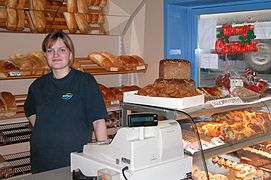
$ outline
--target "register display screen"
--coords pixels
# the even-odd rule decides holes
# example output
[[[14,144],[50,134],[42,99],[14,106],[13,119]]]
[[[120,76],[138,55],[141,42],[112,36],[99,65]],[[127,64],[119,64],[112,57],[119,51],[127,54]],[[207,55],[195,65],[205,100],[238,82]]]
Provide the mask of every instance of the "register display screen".
[[[128,126],[131,127],[149,126],[157,126],[158,122],[157,118],[157,114],[147,113],[141,113],[139,114],[135,113],[137,114],[132,114],[128,115]]]

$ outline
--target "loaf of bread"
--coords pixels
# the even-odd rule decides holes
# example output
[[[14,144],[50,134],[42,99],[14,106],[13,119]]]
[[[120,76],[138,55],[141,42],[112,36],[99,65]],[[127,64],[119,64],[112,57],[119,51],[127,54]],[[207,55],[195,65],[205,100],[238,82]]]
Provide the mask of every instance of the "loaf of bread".
[[[159,67],[159,79],[185,79],[189,80],[190,78],[191,68],[191,64],[188,60],[178,59],[162,59],[164,60],[160,60]]]
[[[30,29],[32,33],[37,33],[37,31],[35,27],[31,16],[29,11],[26,11],[26,14],[27,18],[26,18]]]
[[[100,53],[96,52],[92,52],[88,54],[89,59],[90,59],[98,65],[102,67],[108,68],[113,67],[113,63],[110,60],[110,59],[104,56]]]
[[[30,10],[31,21],[33,22],[34,28],[35,28],[37,32],[41,33],[45,31],[46,26],[46,22],[45,15],[43,11]]]
[[[17,0],[6,0],[5,2],[7,3],[5,3],[7,8],[10,8],[15,9],[17,4]]]
[[[106,6],[107,2],[107,0],[100,0],[99,7],[103,7],[102,8]]]
[[[73,13],[78,12],[77,5],[77,0],[67,0],[67,12]]]
[[[100,52],[100,54],[106,58],[111,61],[113,67],[117,67],[119,68],[124,66],[123,62],[116,56],[108,52]]]
[[[89,11],[88,7],[89,3],[88,0],[77,0],[77,4],[78,12],[81,13],[88,13]]]
[[[16,9],[7,8],[6,11],[7,9],[7,15],[6,26],[8,30],[16,30],[17,22],[17,14]]]
[[[195,96],[200,95],[200,93],[196,90],[194,81],[193,80],[187,81],[188,80],[175,79],[171,79],[167,80],[163,79],[158,79],[152,84],[150,84],[139,90],[138,91],[138,95],[147,96],[160,97],[177,98],[181,98]]]
[[[14,62],[7,60],[0,60],[0,77],[5,78],[9,76],[9,74],[7,73],[12,72],[16,72],[20,69],[19,68]]]
[[[89,31],[89,25],[87,19],[88,21],[87,14],[77,13],[75,13],[75,19],[77,23],[79,29],[82,34],[87,34]]]
[[[78,28],[75,17],[74,13],[67,12],[63,12],[65,19],[67,27],[68,27],[69,33],[74,33],[76,32]]]
[[[23,10],[25,5],[26,0],[16,0],[18,1],[16,6],[16,10],[17,9]]]
[[[133,58],[137,60],[138,65],[144,65],[145,63],[143,59],[144,58],[139,57],[141,56],[136,55],[132,55]]]
[[[46,6],[46,0],[29,0],[29,4],[30,10],[33,10],[44,11]]]
[[[24,30],[25,26],[25,13],[23,9],[17,9],[17,17],[18,15],[17,21],[17,25],[16,29],[17,31],[21,31]]]
[[[3,109],[3,107],[1,107],[2,106],[4,105],[4,112],[0,112],[2,116],[9,117],[15,115],[16,113],[17,108],[15,102],[15,96],[11,94],[13,93],[7,92],[1,92],[0,95],[0,99],[1,103],[0,103],[0,109]]]
[[[7,10],[3,8],[0,8],[0,22],[5,22],[7,17]]]

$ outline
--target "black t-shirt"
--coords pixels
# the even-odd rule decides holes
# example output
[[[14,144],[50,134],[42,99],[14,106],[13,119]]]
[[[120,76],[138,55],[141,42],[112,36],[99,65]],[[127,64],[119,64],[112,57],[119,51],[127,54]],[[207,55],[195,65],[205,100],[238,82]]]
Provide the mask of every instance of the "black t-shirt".
[[[54,79],[52,72],[35,80],[30,86],[27,98],[24,105],[25,115],[28,117],[36,113],[36,119],[30,140],[31,162],[32,173],[36,173],[62,167],[70,165],[70,153],[73,152],[82,150],[84,144],[90,142],[92,131],[92,124],[94,120],[107,118],[107,113],[102,96],[99,90],[99,86],[93,76],[87,73],[72,69],[67,76],[61,79]]]

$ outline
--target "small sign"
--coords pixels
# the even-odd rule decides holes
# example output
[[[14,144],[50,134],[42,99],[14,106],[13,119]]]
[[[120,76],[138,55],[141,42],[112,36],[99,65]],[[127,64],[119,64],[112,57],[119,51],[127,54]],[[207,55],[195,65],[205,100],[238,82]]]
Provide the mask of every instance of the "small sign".
[[[207,101],[214,107],[218,107],[232,105],[238,105],[244,103],[240,98],[241,97],[233,97],[231,98],[227,98],[215,100]]]
[[[236,87],[243,87],[243,80],[239,78],[231,78],[230,81],[230,86],[231,88]]]
[[[9,72],[9,76],[21,76],[21,72]]]
[[[116,67],[110,67],[110,71],[118,71],[118,68]]]
[[[112,105],[120,104],[120,101],[118,100],[112,100],[111,102],[111,106]]]
[[[145,65],[141,65],[143,66],[138,66],[137,65],[136,70],[144,70],[145,69]]]

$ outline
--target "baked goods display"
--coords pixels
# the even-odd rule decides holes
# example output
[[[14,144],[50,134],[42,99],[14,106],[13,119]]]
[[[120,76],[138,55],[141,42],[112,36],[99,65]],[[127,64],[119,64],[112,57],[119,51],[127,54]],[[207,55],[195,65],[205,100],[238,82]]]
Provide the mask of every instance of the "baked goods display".
[[[150,84],[146,86],[139,90],[137,94],[139,95],[146,96],[162,97],[179,98],[188,97],[200,95],[200,93],[196,90],[194,81],[193,80],[173,79],[166,80],[164,79],[158,79],[152,84]]]
[[[128,91],[135,90],[137,90],[141,88],[139,87],[134,85],[130,86],[115,87],[106,87],[105,85],[99,84],[99,87],[104,99],[106,105],[108,106],[115,105],[119,105],[120,101],[124,100],[123,99],[123,93]]]
[[[199,132],[212,137],[220,137],[223,141],[227,142],[236,141],[245,138],[253,136],[259,134],[270,132],[271,128],[271,117],[270,113],[263,112],[251,110],[243,110],[235,111],[213,115],[208,119],[212,122],[206,122],[198,123],[198,128]]]
[[[256,100],[260,98],[260,94],[253,91],[245,87],[244,87],[238,86],[240,87],[235,87],[230,89],[231,93],[232,96],[235,97],[239,97],[243,100],[245,101],[250,100]]]
[[[8,30],[17,32],[22,31],[30,31],[33,33],[42,33],[63,30],[67,30],[71,33],[92,34],[107,34],[104,28],[105,18],[104,13],[104,9],[107,4],[107,0],[97,0],[93,1],[79,0],[51,1],[47,0],[28,0],[30,1],[23,0],[13,1],[5,0],[5,5],[0,6],[0,27]]]
[[[15,115],[16,113],[17,107],[15,103],[15,97],[12,93],[3,91],[3,92],[0,93],[0,117],[10,117]]]
[[[230,96],[230,95],[227,89],[223,87],[198,87],[199,90],[203,92],[205,100],[205,102],[207,101],[219,99],[226,98]]]
[[[256,179],[266,179],[270,178],[270,174],[251,165],[243,163],[236,162],[236,161],[221,157],[217,156],[212,158],[212,162],[219,165],[219,166],[223,166],[224,168],[228,168],[234,171],[235,177],[239,179],[247,180]]]
[[[22,54],[20,53],[14,54],[9,57],[10,61],[11,61],[19,67],[20,73],[19,75],[40,75],[45,74],[49,72],[49,68],[47,64],[47,62],[44,56],[43,52],[28,52],[30,53]]]
[[[145,64],[143,59],[140,57],[136,55],[126,55],[116,56],[108,52],[91,52],[88,54],[88,58],[98,65],[98,66],[103,67],[110,71],[127,70],[135,70],[146,69],[146,64]]]
[[[164,60],[160,60],[159,67],[159,79],[183,79],[190,80],[191,67],[191,63],[187,60],[181,59],[162,59]]]
[[[207,177],[207,173],[204,171],[199,169],[198,167],[194,166],[192,168],[192,176],[193,180],[206,180],[208,179]],[[219,174],[213,174],[209,172],[208,173],[209,179],[211,180],[228,180],[228,179],[225,175]]]

